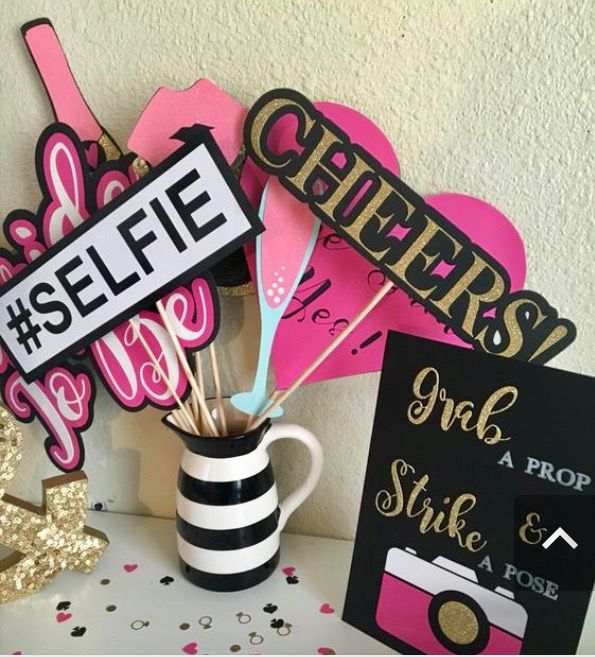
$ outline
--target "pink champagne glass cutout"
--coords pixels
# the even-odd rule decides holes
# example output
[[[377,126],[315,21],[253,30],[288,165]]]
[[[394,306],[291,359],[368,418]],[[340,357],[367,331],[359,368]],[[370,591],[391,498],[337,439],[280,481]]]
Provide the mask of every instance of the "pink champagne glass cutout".
[[[371,266],[359,253],[347,245],[332,251],[325,247],[325,238],[331,236],[332,230],[324,225],[309,264],[314,273],[312,280],[306,284],[311,286],[320,285],[327,281],[332,284],[318,303],[312,305],[312,309],[330,308],[333,318],[346,318],[343,327],[369,302],[374,292],[365,281]],[[296,312],[299,302],[289,303],[287,314],[277,332],[272,351],[272,362],[277,388],[283,389],[289,386],[327,345],[332,336],[323,325],[301,320]],[[347,133],[352,141],[362,146],[392,172],[399,176],[400,167],[392,145],[380,128],[369,118],[348,106],[329,102],[317,102],[315,107]],[[324,367],[327,379],[343,375],[343,363],[352,363],[351,348],[346,344],[335,352],[316,370],[315,375]],[[258,178],[253,170],[258,168],[253,165],[246,173],[247,192],[253,197]],[[288,147],[287,133],[293,134],[292,126],[285,125],[278,128],[282,135],[277,135],[277,141]],[[374,330],[360,337],[357,343],[366,346],[368,335],[381,342]],[[275,150],[277,143],[270,143],[271,148]],[[294,147],[299,151],[299,145]]]
[[[232,395],[231,402],[234,407],[249,415],[255,415],[270,405],[271,401],[267,396],[267,377],[273,341],[280,321],[302,277],[315,245],[320,227],[320,223],[305,205],[287,192],[276,178],[270,178],[263,193],[259,213],[266,230],[256,238],[256,275],[261,321],[261,332],[258,362],[252,390]],[[284,412],[280,406],[271,415],[276,418]]]

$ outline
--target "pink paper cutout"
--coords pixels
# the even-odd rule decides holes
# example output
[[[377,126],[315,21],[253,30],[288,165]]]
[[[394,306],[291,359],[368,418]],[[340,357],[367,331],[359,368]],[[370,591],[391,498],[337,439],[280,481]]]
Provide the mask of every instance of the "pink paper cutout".
[[[37,215],[22,209],[12,212],[6,219],[7,234],[18,252],[18,257],[0,249],[0,285],[9,280],[19,271],[89,217],[91,207],[100,208],[137,180],[136,172],[127,163],[131,158],[105,164],[98,172],[90,173],[84,150],[71,130],[61,126],[51,130],[41,145],[41,179],[44,196]],[[47,431],[46,450],[53,463],[65,472],[81,468],[85,457],[82,433],[91,424],[94,395],[93,379],[84,365],[67,362],[50,370],[40,379],[27,384],[14,369],[6,354],[0,349],[0,386],[5,401],[18,418],[28,422],[37,417]],[[88,352],[110,393],[125,408],[136,411],[147,404],[166,409],[177,406],[170,392],[158,376],[146,353],[130,335],[128,324],[123,324],[91,345]],[[218,310],[211,281],[202,277],[194,280],[189,286],[176,289],[163,299],[182,346],[192,350],[206,346],[218,328]],[[153,352],[167,371],[180,397],[187,395],[188,384],[158,313],[145,309],[139,314],[142,333],[150,344]]]
[[[82,141],[98,141],[104,132],[86,103],[76,83],[61,45],[50,21],[46,18],[23,25],[22,32],[24,39],[41,77],[52,105],[55,118],[71,126]]]
[[[163,160],[180,146],[180,142],[172,138],[181,128],[190,127],[195,124],[201,124],[212,128],[212,133],[228,163],[232,163],[240,153],[243,137],[242,132],[246,111],[244,106],[207,79],[200,79],[187,89],[178,90],[162,87],[154,94],[143,111],[128,140],[128,148],[136,153],[153,165]]]
[[[298,289],[280,325],[273,349],[273,361],[277,387],[286,388],[355,315],[386,281],[384,274],[374,268],[362,257],[352,261],[349,267],[343,267],[343,254],[352,249],[324,225],[319,241],[326,250],[315,250],[308,277]],[[330,357],[326,359],[306,382],[311,382],[381,370],[387,329],[396,330],[465,347],[470,347],[459,338],[401,290],[395,288]],[[502,264],[509,272],[512,290],[523,289],[526,271],[524,247],[517,231],[504,215],[492,206],[477,198],[458,194],[442,194],[429,197],[425,200],[439,211]]]
[[[71,470],[82,461],[83,447],[78,433],[88,426],[91,418],[91,410],[94,394],[93,385],[87,372],[82,369],[73,372],[61,367],[57,367],[48,371],[42,379],[27,384],[17,371],[13,371],[3,385],[3,397],[13,413],[21,420],[27,422],[37,416],[50,435],[47,450],[50,457],[60,469]]]
[[[334,238],[330,229],[323,225],[307,271],[310,275],[299,287],[278,328],[272,352],[272,363],[277,387],[287,387],[324,348],[330,339],[347,324],[374,294],[374,288],[361,283],[371,266],[354,249]],[[400,171],[398,161],[390,142],[381,130],[368,118],[354,109],[337,103],[319,102],[314,105],[346,132],[353,141],[363,146],[387,168],[398,175]],[[300,301],[317,294],[338,297],[336,311],[332,314],[328,307],[317,304],[312,321],[317,326],[309,328],[305,322],[306,313],[300,310]],[[320,372],[324,372],[323,379],[343,376],[346,365],[352,366],[351,360],[346,360],[344,347],[339,354],[330,357],[308,380],[317,380]],[[263,177],[259,169],[251,161],[246,163],[241,178],[241,184],[251,200],[258,196]],[[282,133],[282,128],[272,137],[285,147],[291,130]],[[247,247],[246,252],[249,265],[253,267],[254,253]],[[327,257],[330,249],[333,253],[333,258]],[[333,288],[328,284],[332,281],[336,281]],[[301,342],[311,341],[307,346]]]
[[[88,218],[89,214],[86,205],[85,179],[83,171],[84,164],[81,160],[73,140],[66,134],[59,132],[54,132],[44,144],[42,156],[42,167],[44,183],[49,199],[43,210],[42,224],[45,244],[49,247],[57,242]]]

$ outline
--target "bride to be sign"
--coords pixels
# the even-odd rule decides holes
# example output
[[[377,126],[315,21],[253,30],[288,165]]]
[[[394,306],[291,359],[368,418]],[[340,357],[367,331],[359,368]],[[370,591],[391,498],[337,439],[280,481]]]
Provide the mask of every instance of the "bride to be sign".
[[[1,343],[27,381],[35,378],[161,297],[176,285],[197,275],[257,233],[260,222],[246,201],[208,130],[201,130],[190,144],[184,145],[164,162],[106,206],[4,286],[0,299]],[[54,132],[64,133],[66,127],[54,126],[42,137],[43,143],[50,143]],[[48,162],[43,168],[55,167],[57,162]]]

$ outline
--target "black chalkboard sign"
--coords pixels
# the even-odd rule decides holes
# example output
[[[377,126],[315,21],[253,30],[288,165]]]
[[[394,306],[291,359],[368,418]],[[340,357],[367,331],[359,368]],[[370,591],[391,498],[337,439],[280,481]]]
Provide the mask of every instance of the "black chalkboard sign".
[[[595,567],[594,519],[595,439],[595,379],[392,332],[388,338],[348,590],[343,619],[401,652],[440,654],[562,654],[576,651],[594,579]]]

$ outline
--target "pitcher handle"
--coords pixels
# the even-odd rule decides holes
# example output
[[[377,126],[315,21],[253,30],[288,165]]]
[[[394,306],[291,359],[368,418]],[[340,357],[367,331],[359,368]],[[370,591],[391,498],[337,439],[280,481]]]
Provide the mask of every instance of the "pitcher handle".
[[[287,438],[297,440],[306,446],[310,454],[310,466],[309,471],[303,483],[280,503],[279,531],[282,531],[291,514],[303,503],[316,487],[322,472],[324,458],[321,446],[317,439],[311,432],[296,424],[280,423],[272,426],[266,434],[261,444],[264,449],[268,448],[274,441]]]

